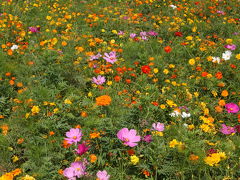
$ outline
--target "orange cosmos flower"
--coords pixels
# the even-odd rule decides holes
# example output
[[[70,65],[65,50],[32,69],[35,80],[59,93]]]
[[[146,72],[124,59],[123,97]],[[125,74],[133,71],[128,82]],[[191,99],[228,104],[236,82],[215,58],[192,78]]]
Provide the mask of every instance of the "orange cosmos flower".
[[[110,96],[106,95],[103,95],[96,98],[96,104],[99,106],[105,106],[110,105],[111,101],[112,101]]]

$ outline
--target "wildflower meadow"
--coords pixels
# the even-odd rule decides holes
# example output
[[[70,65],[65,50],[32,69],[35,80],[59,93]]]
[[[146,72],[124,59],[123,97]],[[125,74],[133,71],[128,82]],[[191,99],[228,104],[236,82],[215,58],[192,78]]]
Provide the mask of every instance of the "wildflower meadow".
[[[0,180],[139,180],[143,179],[158,180],[240,180],[240,87],[240,0],[0,0]]]

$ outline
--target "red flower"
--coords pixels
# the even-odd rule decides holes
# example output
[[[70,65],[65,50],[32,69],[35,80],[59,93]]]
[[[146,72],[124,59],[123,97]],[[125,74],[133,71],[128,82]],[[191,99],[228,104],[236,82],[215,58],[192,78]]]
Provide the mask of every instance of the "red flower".
[[[152,102],[151,104],[155,105],[153,106],[158,106],[158,102]]]
[[[239,134],[240,132],[240,125],[236,125],[235,128],[236,129]]]
[[[115,76],[114,79],[117,83],[118,82],[121,80],[121,77],[119,76]]]
[[[222,79],[222,73],[221,72],[217,72],[215,75],[216,78],[218,79]]]
[[[169,46],[166,46],[164,49],[164,50],[166,53],[170,53],[172,50],[173,49]]]
[[[204,77],[205,77],[209,74],[206,72],[202,72],[201,76]]]
[[[146,65],[145,65],[141,67],[142,72],[146,74],[149,74],[151,70],[150,66]]]
[[[230,64],[230,67],[234,69],[238,68],[235,66],[237,65],[232,64]]]
[[[183,35],[183,33],[181,32],[175,32],[175,36],[182,37]]]

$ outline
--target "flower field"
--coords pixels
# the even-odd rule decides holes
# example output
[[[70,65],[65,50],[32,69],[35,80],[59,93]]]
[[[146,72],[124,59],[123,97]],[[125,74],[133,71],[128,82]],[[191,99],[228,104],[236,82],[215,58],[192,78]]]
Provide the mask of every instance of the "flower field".
[[[240,179],[240,93],[239,89],[240,79],[240,0],[234,0],[81,0],[2,0],[0,8],[0,180],[75,180],[79,179],[98,180],[137,180],[142,179],[163,180],[168,179],[235,180]]]

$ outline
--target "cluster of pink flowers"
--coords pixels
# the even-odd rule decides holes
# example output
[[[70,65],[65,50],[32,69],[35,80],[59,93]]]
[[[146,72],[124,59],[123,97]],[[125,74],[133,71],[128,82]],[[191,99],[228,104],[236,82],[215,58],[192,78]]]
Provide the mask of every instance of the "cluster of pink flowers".
[[[146,41],[147,39],[148,41],[148,37],[151,36],[157,36],[158,34],[158,33],[152,30],[148,32],[143,31],[139,33],[140,36],[142,40]],[[136,40],[135,38],[137,38],[137,34],[133,33],[131,33],[130,36],[131,39],[135,39]]]
[[[133,129],[129,130],[128,128],[124,128],[120,130],[119,130],[117,134],[118,139],[124,142],[123,144],[127,146],[133,147],[139,145],[136,143],[140,142],[141,138],[142,137],[137,135],[137,131]],[[152,130],[160,132],[164,131],[164,124],[159,122],[152,124]],[[152,139],[151,135],[147,135],[143,137],[143,141],[150,143],[152,140]]]
[[[235,127],[227,126],[226,124],[222,124],[222,129],[221,127],[220,132],[226,135],[230,135],[237,132],[240,133],[240,125],[236,125]],[[225,106],[225,108],[227,112],[227,113],[231,113],[235,114],[239,112],[239,106],[237,104],[230,102],[232,103],[227,103]]]
[[[76,178],[80,178],[86,175],[87,175],[86,169],[87,167],[88,162],[84,157],[83,161],[78,161],[71,163],[70,167],[64,169],[63,174],[69,180],[76,180]],[[78,128],[71,128],[66,134],[67,138],[64,139],[69,143],[67,144],[73,144],[77,145],[77,143],[81,141],[83,135],[81,130]],[[89,149],[89,147],[83,142],[82,144],[78,144],[77,149],[75,149],[76,154],[80,155],[80,156],[86,153]],[[110,177],[110,175],[108,175],[106,170],[102,171],[98,171],[96,175],[98,180],[108,180]]]
[[[80,178],[84,176],[85,174],[86,176],[86,166],[87,162],[84,162],[79,161],[71,163],[71,166],[70,167],[65,169],[63,173],[65,177],[69,178],[67,179],[70,180],[76,180],[76,177]]]

